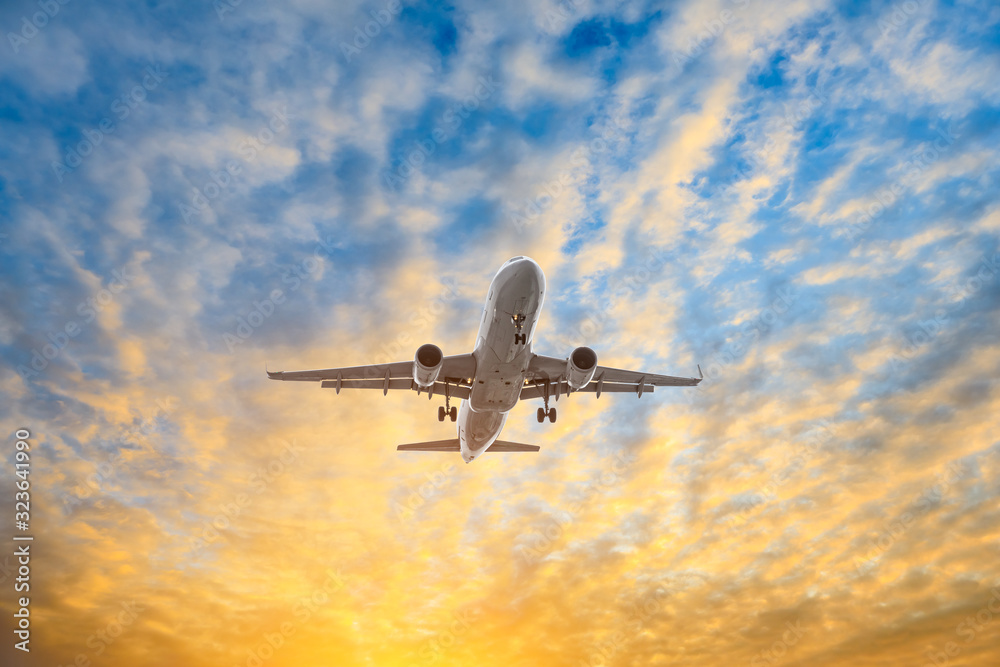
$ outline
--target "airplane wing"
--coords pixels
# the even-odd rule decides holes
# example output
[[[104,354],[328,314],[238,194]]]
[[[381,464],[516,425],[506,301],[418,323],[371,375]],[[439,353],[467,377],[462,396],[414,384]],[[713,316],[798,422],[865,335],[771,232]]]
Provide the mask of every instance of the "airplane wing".
[[[322,388],[334,388],[339,395],[340,389],[382,389],[385,396],[390,389],[423,390],[413,382],[413,360],[386,364],[296,371],[267,371],[268,377],[273,380],[296,381],[320,381]],[[472,354],[444,356],[438,379],[427,391],[431,395],[438,393],[461,399],[468,398],[477,363]]]
[[[582,388],[573,391],[594,392],[598,397],[604,392],[635,392],[640,397],[644,393],[653,391],[655,386],[697,386],[702,378],[679,377],[597,366],[593,379]],[[539,355],[535,355],[529,363],[526,385],[521,391],[520,400],[542,397],[548,392],[548,396],[557,398],[561,395],[572,392],[564,378],[566,370],[567,360]]]

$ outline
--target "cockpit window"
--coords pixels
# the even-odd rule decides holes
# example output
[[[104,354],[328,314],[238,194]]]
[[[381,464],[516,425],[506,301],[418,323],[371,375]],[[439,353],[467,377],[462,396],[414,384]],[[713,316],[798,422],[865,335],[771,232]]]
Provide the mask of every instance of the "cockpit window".
[[[523,256],[517,256],[507,260],[508,261],[504,264],[508,264],[515,261],[520,260],[524,258]]]

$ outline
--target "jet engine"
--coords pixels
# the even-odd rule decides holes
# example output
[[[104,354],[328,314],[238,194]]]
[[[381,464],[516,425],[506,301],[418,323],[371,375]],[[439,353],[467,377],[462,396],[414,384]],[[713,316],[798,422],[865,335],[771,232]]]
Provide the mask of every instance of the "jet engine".
[[[578,390],[584,387],[593,379],[597,366],[597,354],[589,347],[582,346],[574,349],[567,360],[566,379],[569,386],[574,390]]]
[[[440,373],[443,361],[443,354],[441,350],[438,346],[431,344],[424,344],[418,348],[415,355],[413,371],[414,382],[419,386],[423,388],[427,388],[433,385]]]

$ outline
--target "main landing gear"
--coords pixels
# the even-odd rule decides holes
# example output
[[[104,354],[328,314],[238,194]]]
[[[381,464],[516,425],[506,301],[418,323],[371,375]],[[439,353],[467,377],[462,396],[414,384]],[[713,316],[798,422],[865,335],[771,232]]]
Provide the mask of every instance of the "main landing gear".
[[[550,423],[555,423],[557,415],[556,414],[556,408],[538,408],[537,413],[537,421],[540,423],[544,422],[545,418],[548,417]]]
[[[542,423],[547,416],[550,422],[551,423],[556,423],[556,407],[549,408],[549,393],[550,386],[549,381],[547,378],[543,385],[543,394],[544,408],[538,408],[537,413],[537,422]],[[559,395],[558,394],[559,385],[557,383],[556,388],[557,389],[556,398],[558,400]]]
[[[446,392],[446,405],[438,408],[438,417],[439,421],[443,422],[447,414],[450,418],[451,422],[456,422],[457,418],[457,407],[450,407],[450,395]]]

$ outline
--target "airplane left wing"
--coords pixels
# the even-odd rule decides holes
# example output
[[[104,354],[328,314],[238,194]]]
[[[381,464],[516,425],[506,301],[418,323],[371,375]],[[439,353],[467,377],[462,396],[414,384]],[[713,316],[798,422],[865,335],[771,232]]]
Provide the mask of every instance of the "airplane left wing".
[[[273,380],[296,381],[320,381],[322,388],[333,388],[339,393],[341,389],[382,389],[385,395],[390,389],[423,390],[413,382],[414,361],[405,361],[386,364],[296,371],[267,371],[268,377]],[[472,379],[475,375],[476,361],[472,354],[444,356],[438,379],[429,390],[429,394],[439,393],[462,399],[468,398]]]
[[[696,386],[701,382],[701,378],[671,376],[605,367],[597,366],[592,380],[580,389],[571,391],[595,392],[598,397],[604,392],[635,392],[640,397],[644,393],[653,391],[655,386]],[[529,363],[527,382],[520,395],[520,399],[539,398],[548,395],[558,398],[562,394],[570,394],[570,388],[565,379],[567,360],[539,355],[535,355]]]

